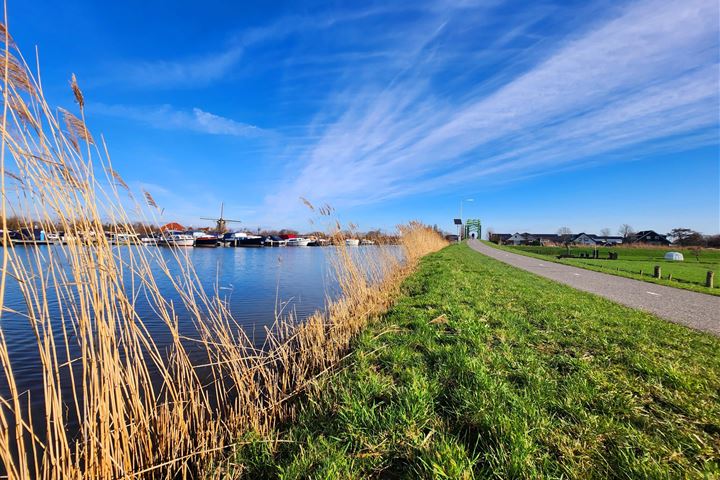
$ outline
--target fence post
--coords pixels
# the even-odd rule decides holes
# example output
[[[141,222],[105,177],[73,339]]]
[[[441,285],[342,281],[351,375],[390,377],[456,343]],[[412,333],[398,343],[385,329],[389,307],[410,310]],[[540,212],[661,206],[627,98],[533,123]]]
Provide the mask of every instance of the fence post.
[[[714,272],[712,271],[708,271],[706,277],[706,287],[711,288],[713,288]]]
[[[661,267],[656,265],[654,268],[654,277],[659,279],[660,277],[661,279]]]

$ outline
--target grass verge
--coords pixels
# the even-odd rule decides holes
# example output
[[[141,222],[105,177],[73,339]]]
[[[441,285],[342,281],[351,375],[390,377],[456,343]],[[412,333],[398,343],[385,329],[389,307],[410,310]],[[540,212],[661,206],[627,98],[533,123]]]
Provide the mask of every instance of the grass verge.
[[[688,249],[678,251],[683,252],[686,260],[682,262],[676,262],[664,260],[663,255],[668,251],[657,248],[650,249],[630,248],[625,247],[617,248],[604,247],[600,249],[603,256],[607,256],[607,251],[619,252],[620,260],[605,260],[573,258],[567,258],[557,259],[557,255],[566,251],[561,247],[520,247],[500,245],[491,242],[483,241],[487,245],[502,250],[531,257],[600,272],[667,286],[720,296],[720,281],[716,281],[713,288],[709,288],[704,285],[705,277],[708,270],[714,271],[716,275],[720,272],[720,262],[717,251],[705,251],[700,261],[695,260]],[[572,247],[572,251],[575,255],[580,252],[591,253],[593,248],[583,247]],[[662,278],[653,278],[653,270],[656,265],[662,266]],[[668,278],[671,273],[672,277]]]
[[[532,275],[475,253],[464,245],[454,245],[423,259],[417,272],[404,282],[403,293],[393,307],[356,338],[353,353],[337,370],[321,378],[300,405],[297,419],[260,440],[247,437],[232,459],[227,474],[252,478],[463,478],[486,477],[511,478],[712,477],[720,474],[720,343],[719,339]]]

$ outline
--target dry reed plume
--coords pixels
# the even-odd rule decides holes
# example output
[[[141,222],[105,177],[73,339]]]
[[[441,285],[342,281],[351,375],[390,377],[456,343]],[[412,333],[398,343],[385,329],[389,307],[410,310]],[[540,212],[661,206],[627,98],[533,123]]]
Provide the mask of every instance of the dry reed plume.
[[[217,294],[206,294],[186,257],[177,253],[175,260],[183,274],[177,277],[153,248],[114,249],[102,233],[102,223],[111,222],[127,232],[133,231],[127,205],[129,186],[112,166],[102,138],[92,139],[84,114],[86,99],[73,75],[70,86],[79,111],[53,110],[44,98],[39,78],[30,70],[4,26],[0,25],[3,44],[3,104],[0,179],[2,186],[2,274],[0,278],[0,391],[5,392],[0,399],[0,468],[10,479],[151,478],[195,477],[207,471],[244,431],[263,432],[293,415],[293,397],[317,375],[334,365],[345,353],[352,338],[370,318],[387,307],[401,279],[418,258],[446,244],[436,233],[416,222],[401,228],[405,262],[384,249],[375,249],[373,257],[362,258],[342,246],[337,249],[336,268],[343,296],[303,322],[286,316],[269,329],[266,348],[256,349]],[[42,414],[33,416],[28,392],[18,390],[16,366],[6,334],[8,318],[23,319],[27,333],[35,339],[37,364],[42,374]],[[14,246],[8,236],[7,220],[10,215],[34,221],[48,233],[65,231],[68,243],[45,249]],[[139,295],[149,302],[171,341],[168,350],[159,348],[136,309]],[[150,268],[156,262],[184,305],[167,302]],[[190,315],[198,333],[190,340],[180,333],[178,309]],[[9,308],[5,297],[11,283],[21,294],[25,307],[20,311]],[[188,345],[200,350],[206,359],[201,366],[192,361]],[[158,208],[149,192],[142,192],[147,205]],[[334,210],[326,204],[317,210],[327,216]]]

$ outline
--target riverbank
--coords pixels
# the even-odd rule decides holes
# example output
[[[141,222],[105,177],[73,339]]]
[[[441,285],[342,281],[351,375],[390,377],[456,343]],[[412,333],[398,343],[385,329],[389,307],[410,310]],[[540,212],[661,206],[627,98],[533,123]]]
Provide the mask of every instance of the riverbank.
[[[417,222],[397,226],[398,245],[359,248],[359,238],[346,238],[331,206],[316,208],[304,201],[315,221],[330,225],[327,234],[337,248],[327,249],[327,275],[315,290],[323,307],[306,317],[280,294],[283,255],[279,253],[273,282],[225,283],[218,261],[209,264],[211,275],[192,260],[206,256],[200,251],[114,245],[118,239],[99,234],[110,224],[128,238],[139,238],[138,223],[164,214],[148,191],[134,192],[112,166],[105,144],[98,144],[85,123],[84,96],[73,75],[70,86],[77,105],[70,111],[50,105],[10,36],[0,24],[5,39],[6,67],[3,82],[6,104],[2,119],[1,204],[2,268],[0,272],[0,446],[0,477],[18,479],[53,478],[202,478],[234,448],[236,439],[250,431],[268,433],[279,423],[295,418],[295,401],[318,374],[333,368],[347,354],[350,343],[371,319],[389,308],[401,283],[422,256],[448,245],[436,230]],[[19,221],[24,232],[81,232],[53,246],[33,242],[17,245],[10,240],[9,213],[23,212]],[[261,288],[260,295],[275,299],[273,312],[247,326],[234,312],[253,296],[246,291]],[[252,267],[236,263],[229,268],[251,274]],[[310,282],[310,270],[301,267],[299,281]],[[190,244],[190,239],[177,236],[175,246]]]
[[[657,284],[720,296],[720,282],[715,280],[713,289],[705,286],[707,271],[713,271],[716,276],[720,271],[720,252],[716,249],[706,249],[695,252],[688,248],[665,249],[659,248],[615,247],[601,247],[597,249],[603,258],[607,258],[609,251],[619,254],[619,260],[584,258],[557,258],[558,255],[566,253],[565,247],[533,246],[514,246],[500,245],[486,241],[481,242],[487,245],[502,250],[544,260]],[[582,253],[591,258],[594,247],[573,246],[570,251],[578,257]],[[686,259],[682,262],[664,260],[664,254],[669,251],[680,251]],[[657,278],[653,277],[656,265],[661,267],[661,276]]]
[[[319,378],[299,407],[295,421],[277,428],[259,442],[250,435],[232,458],[232,474],[245,473],[248,478],[338,478],[385,477],[464,478],[492,476],[503,478],[571,477],[700,477],[720,470],[720,340],[509,267],[472,251],[465,245],[455,245],[422,259],[419,269],[403,283],[402,294],[391,309],[364,330],[353,344],[352,353],[339,368]]]

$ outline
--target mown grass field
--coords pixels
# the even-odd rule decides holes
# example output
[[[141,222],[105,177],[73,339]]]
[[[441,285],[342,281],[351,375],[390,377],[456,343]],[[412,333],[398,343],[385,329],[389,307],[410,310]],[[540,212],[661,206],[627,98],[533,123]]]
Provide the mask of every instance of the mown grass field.
[[[474,252],[465,245],[454,245],[423,259],[417,272],[404,282],[403,293],[393,307],[355,340],[352,352],[337,369],[319,378],[314,388],[299,403],[296,421],[277,428],[270,441],[249,436],[228,463],[229,472],[252,478],[704,478],[720,475],[720,340],[512,268]]]
[[[605,259],[564,258],[558,260],[557,255],[568,253],[564,247],[525,246],[501,246],[488,242],[484,242],[493,247],[546,260],[601,272],[716,295],[720,295],[720,249],[702,249],[697,257],[690,249],[676,249],[612,247],[599,247],[600,255]],[[665,261],[664,254],[669,251],[677,251],[684,254],[684,262]],[[570,247],[571,255],[590,254],[594,251],[591,247]],[[707,271],[713,271],[715,275],[714,288],[710,289],[705,286]],[[652,276],[656,265],[661,267],[662,278],[658,279]],[[615,252],[619,254],[618,260],[607,260],[608,252]]]

